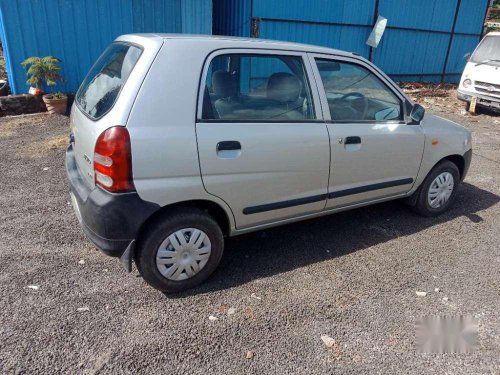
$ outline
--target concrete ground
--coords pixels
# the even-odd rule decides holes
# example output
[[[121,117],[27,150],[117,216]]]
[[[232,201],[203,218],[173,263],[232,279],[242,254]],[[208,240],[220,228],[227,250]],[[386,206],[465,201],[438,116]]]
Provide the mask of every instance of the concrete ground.
[[[99,253],[84,239],[69,202],[64,160],[69,121],[63,116],[42,115],[0,119],[0,373],[54,373],[77,374],[132,373],[255,374],[272,373],[317,374],[331,373],[456,374],[500,374],[500,117],[463,115],[458,107],[430,107],[473,130],[474,154],[471,169],[452,209],[440,218],[421,218],[397,201],[228,239],[223,260],[215,274],[202,287],[170,298],[147,286],[137,273],[125,274],[117,260]],[[428,315],[473,316],[479,320],[479,348],[467,354],[421,354],[415,341],[415,323],[419,317]],[[320,336],[329,335],[328,347]],[[416,291],[427,292],[426,296],[417,296]]]

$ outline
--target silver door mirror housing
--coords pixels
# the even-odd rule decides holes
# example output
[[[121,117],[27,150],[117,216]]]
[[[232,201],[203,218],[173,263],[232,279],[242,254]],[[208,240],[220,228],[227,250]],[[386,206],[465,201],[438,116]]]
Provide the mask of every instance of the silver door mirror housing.
[[[471,56],[471,53],[469,52],[467,53],[462,57],[467,61],[469,61]]]
[[[414,121],[418,123],[424,118],[425,112],[425,108],[423,107],[419,104],[415,104],[412,108],[410,115],[410,118]]]

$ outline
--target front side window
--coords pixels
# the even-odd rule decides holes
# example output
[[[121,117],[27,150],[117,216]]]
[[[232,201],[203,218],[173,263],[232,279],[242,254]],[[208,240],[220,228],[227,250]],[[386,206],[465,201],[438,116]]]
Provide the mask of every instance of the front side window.
[[[317,66],[323,83],[330,111],[331,119],[335,121],[377,121],[402,120],[403,116],[402,111],[402,102],[384,83],[369,70],[359,65],[345,62],[323,59],[316,59]]]
[[[202,115],[202,119],[206,120],[279,121],[299,121],[315,118],[310,89],[301,57],[281,55],[235,54],[225,54],[214,57],[209,66],[205,82]]]
[[[92,118],[97,119],[101,117],[111,109],[116,101],[123,85],[124,85],[132,70],[136,64],[142,52],[140,48],[135,46],[123,43],[113,43],[103,53],[91,69],[79,89],[75,99],[82,111]]]

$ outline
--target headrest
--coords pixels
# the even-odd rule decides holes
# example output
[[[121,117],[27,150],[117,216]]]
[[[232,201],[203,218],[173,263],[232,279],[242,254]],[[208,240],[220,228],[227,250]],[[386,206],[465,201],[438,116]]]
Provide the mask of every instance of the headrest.
[[[236,82],[235,77],[230,74],[229,72],[221,70],[213,72],[212,79],[212,85],[213,93],[220,98],[224,98],[233,97],[237,96],[238,88]]]
[[[280,73],[275,73],[271,75],[268,81],[267,88],[267,98],[274,100],[284,103],[291,102],[298,100],[301,90],[301,84],[298,78],[291,74],[282,72]]]

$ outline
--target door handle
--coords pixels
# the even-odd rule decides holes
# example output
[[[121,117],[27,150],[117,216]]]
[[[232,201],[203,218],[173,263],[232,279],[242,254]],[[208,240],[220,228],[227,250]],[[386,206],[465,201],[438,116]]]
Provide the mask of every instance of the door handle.
[[[241,145],[239,141],[222,141],[217,143],[216,150],[217,152],[222,151],[226,151],[241,150]]]
[[[345,145],[352,144],[361,144],[361,138],[358,136],[348,136],[350,137],[346,137],[345,141]]]

